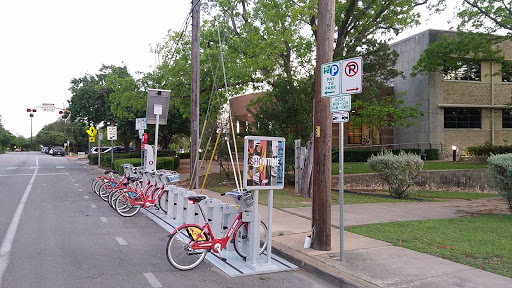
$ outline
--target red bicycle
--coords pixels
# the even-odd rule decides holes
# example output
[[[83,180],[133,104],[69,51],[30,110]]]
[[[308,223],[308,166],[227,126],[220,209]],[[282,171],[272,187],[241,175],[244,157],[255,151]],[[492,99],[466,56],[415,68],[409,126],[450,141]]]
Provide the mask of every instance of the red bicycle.
[[[219,254],[219,257],[224,260],[221,255],[221,251],[228,245],[230,238],[234,246],[236,253],[245,259],[247,255],[248,226],[249,222],[242,221],[242,213],[248,208],[252,206],[254,202],[250,191],[242,192],[229,192],[221,194],[221,196],[225,195],[232,196],[239,205],[238,213],[224,237],[218,238],[214,236],[209,223],[200,204],[198,206],[203,218],[205,224],[202,226],[195,224],[185,224],[175,229],[170,236],[166,249],[167,258],[171,265],[180,270],[189,270],[194,268],[202,262],[209,251]],[[260,222],[260,249],[259,254],[263,253],[266,248],[267,242],[267,226],[262,222]],[[207,197],[200,195],[188,197],[189,201],[194,204],[198,204]]]
[[[161,197],[165,191],[165,186],[173,183],[179,180],[178,174],[173,171],[159,171],[145,172],[156,181],[148,181],[143,189],[139,190],[131,188],[125,188],[114,201],[114,208],[121,216],[128,217],[136,215],[142,207],[148,208],[157,205],[160,210]]]

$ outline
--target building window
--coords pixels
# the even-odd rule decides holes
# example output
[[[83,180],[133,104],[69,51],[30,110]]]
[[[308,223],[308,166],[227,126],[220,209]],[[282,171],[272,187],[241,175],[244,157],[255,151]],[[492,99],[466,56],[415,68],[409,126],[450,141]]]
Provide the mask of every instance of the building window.
[[[477,81],[481,81],[481,70],[480,63],[475,61],[459,61],[456,67],[449,68],[445,69],[444,74],[444,80],[454,80]]]
[[[512,62],[508,61],[509,62],[504,62],[503,61],[501,70],[502,82],[512,82]]]
[[[512,128],[512,109],[502,109],[502,128]]]
[[[444,128],[481,128],[481,109],[477,108],[444,108]]]
[[[348,137],[348,144],[362,144],[362,126],[355,126],[350,122],[348,122],[348,133],[347,131]]]

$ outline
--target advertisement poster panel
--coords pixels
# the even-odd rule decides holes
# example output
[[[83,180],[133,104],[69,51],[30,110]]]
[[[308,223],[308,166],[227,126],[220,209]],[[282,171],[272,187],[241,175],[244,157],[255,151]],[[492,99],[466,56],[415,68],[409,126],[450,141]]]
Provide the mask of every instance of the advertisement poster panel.
[[[244,139],[244,166],[243,187],[249,190],[260,190],[283,189],[284,185],[285,145],[285,139],[281,137],[246,136]]]

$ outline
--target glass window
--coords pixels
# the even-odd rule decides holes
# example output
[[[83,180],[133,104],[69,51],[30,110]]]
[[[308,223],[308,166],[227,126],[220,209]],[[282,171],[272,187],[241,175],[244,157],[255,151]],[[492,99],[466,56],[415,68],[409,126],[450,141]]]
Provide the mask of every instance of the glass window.
[[[457,65],[456,67],[452,67],[445,69],[444,74],[444,80],[454,80],[477,81],[481,81],[481,72],[480,63],[475,61],[458,61]]]
[[[348,122],[348,144],[362,144],[362,126],[355,126],[350,122]]]
[[[444,128],[481,128],[481,109],[477,108],[444,108]]]
[[[512,109],[502,109],[502,128],[512,128]]]

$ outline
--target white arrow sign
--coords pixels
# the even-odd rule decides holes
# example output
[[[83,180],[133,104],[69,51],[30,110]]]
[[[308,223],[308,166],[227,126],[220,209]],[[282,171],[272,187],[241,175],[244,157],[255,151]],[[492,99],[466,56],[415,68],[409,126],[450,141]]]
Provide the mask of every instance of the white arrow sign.
[[[107,129],[107,139],[110,140],[117,140],[117,127],[115,126],[108,126]]]

